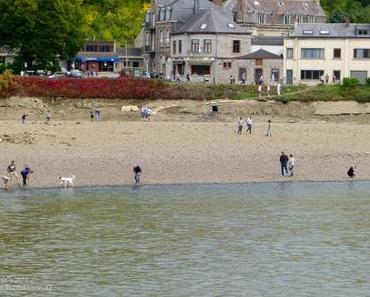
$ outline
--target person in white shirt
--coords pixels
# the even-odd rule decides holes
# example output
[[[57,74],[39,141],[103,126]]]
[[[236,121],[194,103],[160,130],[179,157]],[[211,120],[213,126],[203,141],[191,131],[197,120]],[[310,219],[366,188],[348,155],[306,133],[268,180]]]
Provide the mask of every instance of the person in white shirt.
[[[237,124],[238,128],[238,134],[242,134],[242,131],[244,122],[241,116]]]
[[[277,85],[277,93],[280,97],[281,93],[281,81],[279,81]]]
[[[253,121],[251,116],[250,115],[247,119],[246,124],[247,122],[247,132],[246,130],[247,134],[249,131],[249,134],[251,134]]]
[[[290,172],[290,176],[293,176],[295,173],[295,160],[292,154],[290,154],[288,162],[288,168]]]

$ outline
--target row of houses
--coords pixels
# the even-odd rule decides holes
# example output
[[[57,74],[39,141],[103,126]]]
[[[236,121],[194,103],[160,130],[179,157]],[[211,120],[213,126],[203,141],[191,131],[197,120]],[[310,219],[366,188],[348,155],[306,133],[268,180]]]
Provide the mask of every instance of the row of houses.
[[[126,72],[140,77],[143,73],[156,75],[168,79],[207,83],[230,83],[230,81],[252,83],[260,82],[261,78],[266,81],[282,81],[286,84],[316,84],[324,79],[335,83],[346,77],[353,77],[364,80],[370,76],[370,24],[335,24],[325,23],[326,18],[318,0],[228,0],[224,2],[217,0],[213,2],[206,0],[152,0],[150,9],[146,12],[141,33],[138,37],[135,48],[119,48],[114,42],[98,41],[88,41],[73,61],[69,61],[65,66],[95,72]]]

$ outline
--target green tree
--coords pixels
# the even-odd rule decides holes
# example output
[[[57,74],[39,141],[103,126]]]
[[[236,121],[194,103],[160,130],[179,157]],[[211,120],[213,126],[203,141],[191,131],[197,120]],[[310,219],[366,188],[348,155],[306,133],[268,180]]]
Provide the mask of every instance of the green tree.
[[[19,70],[26,61],[29,68],[46,68],[59,59],[64,59],[70,56],[74,56],[81,47],[84,41],[86,28],[82,7],[82,0],[0,0],[0,23],[2,24],[0,28],[0,47],[12,48],[17,51],[16,65]]]

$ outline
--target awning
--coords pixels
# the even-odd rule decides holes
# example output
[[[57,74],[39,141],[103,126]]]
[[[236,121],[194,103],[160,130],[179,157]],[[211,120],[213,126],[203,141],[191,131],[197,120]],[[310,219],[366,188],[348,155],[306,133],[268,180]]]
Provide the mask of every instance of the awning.
[[[211,65],[213,61],[214,60],[204,59],[205,60],[201,59],[189,59],[187,62],[191,65]]]
[[[118,62],[120,60],[119,56],[101,57],[89,57],[80,55],[75,58],[76,61],[87,62],[85,61],[103,62]]]

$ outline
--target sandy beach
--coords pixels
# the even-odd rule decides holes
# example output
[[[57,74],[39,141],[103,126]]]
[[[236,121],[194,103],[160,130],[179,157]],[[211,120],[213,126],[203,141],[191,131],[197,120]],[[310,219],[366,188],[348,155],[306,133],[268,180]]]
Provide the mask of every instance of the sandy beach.
[[[0,163],[1,175],[6,175],[6,168],[11,160],[15,160],[18,171],[27,163],[35,171],[30,180],[31,187],[58,187],[58,175],[76,175],[75,186],[120,185],[132,183],[132,167],[139,163],[143,169],[143,184],[258,182],[273,181],[326,181],[349,180],[345,173],[351,164],[357,165],[356,180],[370,180],[370,131],[368,106],[351,103],[280,104],[273,102],[220,102],[218,114],[212,113],[209,102],[197,101],[160,101],[147,103],[155,112],[150,121],[142,121],[136,112],[121,112],[121,105],[136,104],[132,102],[99,102],[77,101],[58,104],[31,98],[13,98],[2,101],[0,112],[2,118],[0,125]],[[293,154],[296,159],[296,176],[280,176],[279,159],[281,151]],[[249,114],[253,114],[254,124],[252,134],[237,135],[236,122],[239,116],[246,118]],[[103,121],[97,122],[89,120],[89,109],[98,104],[102,111]],[[50,125],[43,123],[43,113],[48,109],[52,110],[53,116]],[[266,137],[267,119],[272,119],[272,137]],[[26,123],[21,125],[20,118],[23,111],[29,114]]]

